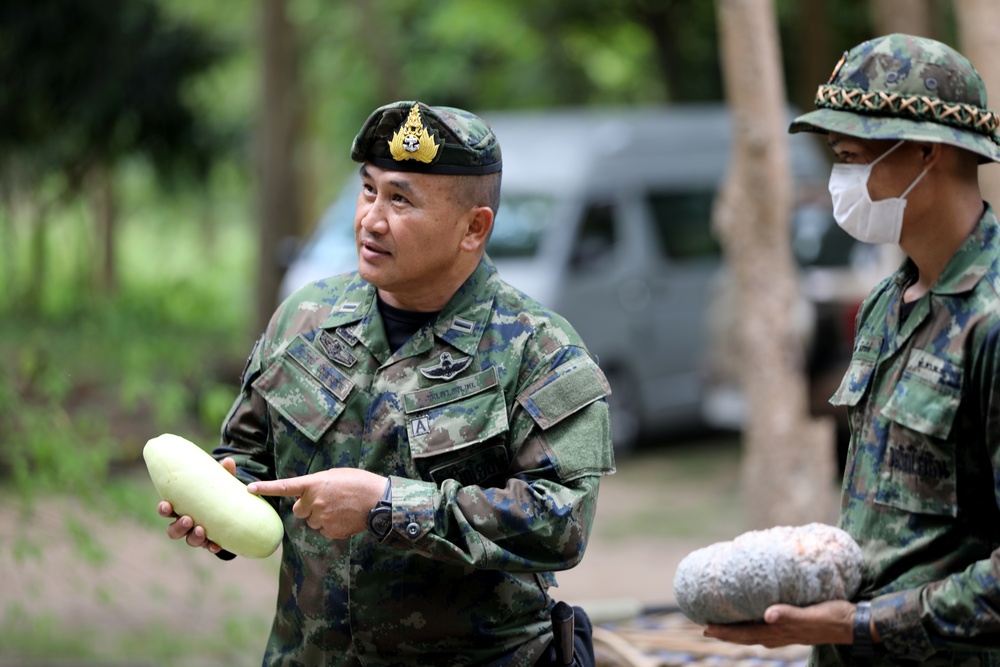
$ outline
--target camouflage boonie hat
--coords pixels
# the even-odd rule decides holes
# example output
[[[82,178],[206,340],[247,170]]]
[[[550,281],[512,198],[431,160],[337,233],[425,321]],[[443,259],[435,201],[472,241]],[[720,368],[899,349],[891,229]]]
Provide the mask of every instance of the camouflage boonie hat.
[[[987,92],[982,78],[967,59],[949,46],[930,39],[901,34],[891,34],[862,43],[844,54],[827,83],[819,87],[815,100],[818,109],[798,117],[792,123],[788,131],[835,132],[868,139],[889,139],[943,143],[972,151],[980,156],[980,162],[1000,161],[1000,139],[997,134],[1000,118],[996,112],[987,108]]]
[[[354,140],[350,158],[356,162],[370,162],[382,169],[452,175],[473,175],[500,172],[502,167],[500,146],[491,128],[480,118],[464,110],[448,107],[431,107],[416,101],[400,101],[379,108],[370,115]]]

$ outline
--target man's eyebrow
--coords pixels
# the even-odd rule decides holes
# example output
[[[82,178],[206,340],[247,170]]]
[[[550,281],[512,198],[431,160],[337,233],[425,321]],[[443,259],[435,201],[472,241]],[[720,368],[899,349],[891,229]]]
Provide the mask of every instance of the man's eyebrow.
[[[388,180],[387,184],[408,195],[412,195],[415,191],[411,182],[407,180],[398,179]],[[364,164],[359,168],[359,173],[362,179],[374,180]]]
[[[389,180],[388,184],[405,193],[409,195],[413,194],[414,190],[412,185],[409,181],[405,180]]]

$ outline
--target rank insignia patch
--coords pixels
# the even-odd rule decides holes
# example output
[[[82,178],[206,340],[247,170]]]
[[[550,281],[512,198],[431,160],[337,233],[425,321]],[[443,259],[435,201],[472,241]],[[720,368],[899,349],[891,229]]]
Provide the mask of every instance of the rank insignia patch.
[[[353,366],[357,360],[353,354],[342,341],[332,335],[327,331],[322,331],[318,339],[320,345],[327,356],[334,361],[344,366],[349,367]]]
[[[348,345],[352,346],[356,345],[359,341],[358,337],[355,335],[353,326],[343,326],[336,329],[337,335],[345,341]]]
[[[472,360],[471,356],[462,358],[458,360],[454,360],[449,352],[442,352],[438,363],[434,366],[424,367],[420,368],[420,372],[426,377],[430,379],[435,379],[450,380],[463,371],[469,366]]]

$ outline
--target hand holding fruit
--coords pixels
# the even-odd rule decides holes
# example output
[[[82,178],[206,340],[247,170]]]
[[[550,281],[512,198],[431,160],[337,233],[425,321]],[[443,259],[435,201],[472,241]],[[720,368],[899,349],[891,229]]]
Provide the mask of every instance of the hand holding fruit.
[[[206,452],[193,443],[177,435],[164,434],[147,442],[142,452],[152,481],[164,502],[159,504],[158,511],[162,516],[178,518],[168,528],[168,535],[175,540],[184,537],[190,546],[207,548],[216,553],[222,548],[235,554],[262,559],[273,553],[281,542],[284,532],[281,518],[266,500],[250,494],[244,484],[235,477],[236,463],[231,460],[221,465]]]
[[[190,516],[179,516],[168,501],[162,500],[157,505],[159,516],[176,519],[167,528],[167,535],[173,540],[184,538],[189,546],[205,548],[215,554],[223,550],[218,545],[207,539],[204,527],[196,524]],[[232,458],[226,458],[219,462],[234,478],[236,474],[236,464]]]

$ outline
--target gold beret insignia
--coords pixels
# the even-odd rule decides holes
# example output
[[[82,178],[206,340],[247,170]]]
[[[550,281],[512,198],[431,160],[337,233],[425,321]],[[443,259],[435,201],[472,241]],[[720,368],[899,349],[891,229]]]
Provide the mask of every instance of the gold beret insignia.
[[[411,159],[426,163],[432,162],[437,155],[439,147],[423,124],[420,116],[418,104],[414,104],[405,122],[394,134],[389,143],[391,155],[397,162]]]

